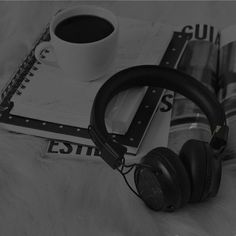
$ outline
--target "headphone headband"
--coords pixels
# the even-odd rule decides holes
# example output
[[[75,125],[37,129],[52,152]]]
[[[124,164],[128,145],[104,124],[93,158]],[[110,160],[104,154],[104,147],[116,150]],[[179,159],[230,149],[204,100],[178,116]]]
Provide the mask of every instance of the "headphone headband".
[[[226,144],[228,133],[228,128],[226,125],[226,119],[224,111],[220,104],[211,92],[207,88],[194,78],[182,72],[170,68],[153,65],[143,65],[139,66],[135,66],[121,71],[112,76],[109,80],[105,82],[98,92],[95,98],[92,109],[90,119],[89,133],[96,146],[100,149],[102,158],[113,168],[116,168],[120,166],[125,153],[127,149],[109,136],[105,123],[105,113],[107,105],[112,98],[118,93],[126,89],[139,86],[150,86],[163,88],[174,91],[183,95],[191,100],[196,104],[197,104],[207,117],[209,122],[212,134],[212,138],[210,144],[214,150],[222,150]]]

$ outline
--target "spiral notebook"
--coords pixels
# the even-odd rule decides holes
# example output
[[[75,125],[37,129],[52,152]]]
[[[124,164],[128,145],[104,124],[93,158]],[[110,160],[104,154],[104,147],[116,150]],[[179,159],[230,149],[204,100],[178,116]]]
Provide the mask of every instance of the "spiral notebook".
[[[103,79],[92,83],[84,84],[80,84],[72,82],[66,83],[59,68],[51,68],[37,62],[34,56],[34,50],[36,45],[42,41],[46,41],[50,39],[48,27],[44,32],[18,70],[7,85],[2,91],[1,96],[0,123],[6,128],[13,131],[39,136],[47,138],[60,140],[94,146],[87,131],[93,99],[100,86],[113,74],[121,69],[134,65],[143,64],[160,64],[172,67],[175,67],[186,43],[186,37],[178,37],[182,33],[175,33],[173,38],[171,38],[173,33],[169,30],[161,29],[161,25],[153,25],[147,22],[124,18],[120,18],[120,35],[117,59],[113,67]],[[116,136],[118,141],[127,147],[129,153],[134,154],[136,153],[161,100],[164,90],[159,88],[152,88],[137,88],[124,92],[113,99],[106,115],[106,123],[111,134]],[[45,57],[51,57],[52,53],[49,51],[45,52]],[[115,116],[119,118],[115,123],[111,123]],[[157,49],[153,50],[156,43],[158,45]],[[166,50],[168,45],[170,50]],[[174,47],[175,51],[171,50]]]

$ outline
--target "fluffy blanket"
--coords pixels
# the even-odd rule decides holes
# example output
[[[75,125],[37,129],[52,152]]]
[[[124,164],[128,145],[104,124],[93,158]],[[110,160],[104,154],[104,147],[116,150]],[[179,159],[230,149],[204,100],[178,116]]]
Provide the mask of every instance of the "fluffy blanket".
[[[234,158],[224,162],[222,181],[220,190],[216,198],[203,203],[188,205],[174,213],[153,212],[149,209],[129,191],[119,174],[111,169],[103,162],[93,162],[52,159],[48,159],[44,157],[45,140],[24,135],[9,133],[0,129],[0,236],[21,236],[25,235],[36,236],[48,236],[107,235],[111,236],[126,235],[149,235],[176,235],[199,235],[203,236],[210,235],[227,235],[231,236],[236,235],[236,203],[235,199],[236,191],[236,163]],[[33,2],[29,4],[25,2],[0,2],[0,75],[1,81],[3,85],[15,69],[17,64],[31,48],[31,44],[56,10],[72,3],[66,2],[48,2],[43,4],[39,2]],[[229,146],[233,148],[233,133],[231,133]]]

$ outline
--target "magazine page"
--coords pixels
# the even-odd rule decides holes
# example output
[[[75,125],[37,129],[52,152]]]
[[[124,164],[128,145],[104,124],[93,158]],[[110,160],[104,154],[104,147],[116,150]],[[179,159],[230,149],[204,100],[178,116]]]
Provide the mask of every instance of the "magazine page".
[[[234,25],[226,28],[221,31],[220,46],[220,54],[219,83],[219,87],[220,87],[218,95],[219,100],[222,104],[225,110],[227,119],[229,123],[236,120],[236,26]]]
[[[235,149],[235,145],[234,141],[236,133],[236,91],[236,25],[231,25],[226,27],[221,30],[220,38],[219,65],[219,84],[218,99],[221,103],[225,111],[226,115],[227,123],[229,127],[229,137],[226,150],[224,153],[224,160],[231,159]]]
[[[177,69],[195,78],[203,84],[216,95],[218,82],[217,77],[218,56],[219,40],[219,30],[210,25],[203,25],[198,24],[194,25],[185,25],[179,30],[186,33],[190,36],[190,40],[179,62]],[[172,112],[171,125],[168,146],[177,152],[179,152],[184,142],[189,139],[192,138],[203,140],[208,140],[211,134],[209,128],[208,121],[206,117],[196,104],[179,94],[175,94]]]

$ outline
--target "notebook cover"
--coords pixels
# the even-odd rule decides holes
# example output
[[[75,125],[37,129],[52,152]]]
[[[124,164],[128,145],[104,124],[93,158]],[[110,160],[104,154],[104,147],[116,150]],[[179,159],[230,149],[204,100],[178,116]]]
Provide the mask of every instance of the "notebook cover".
[[[14,105],[11,101],[12,96],[16,94],[20,95],[22,89],[24,89],[23,81],[27,83],[34,75],[31,71],[37,71],[39,63],[35,60],[34,53],[35,46],[22,64],[16,74],[14,75],[9,83],[2,92],[1,97],[0,122],[4,124],[6,128],[19,132],[50,138],[64,140],[89,145],[94,145],[90,139],[86,128],[72,126],[64,124],[60,124],[52,122],[46,122],[43,120],[35,119],[11,114],[11,111]],[[128,130],[124,135],[110,134],[112,135],[116,135],[118,141],[129,148],[131,153],[135,153],[141,142],[153,116],[155,113],[164,90],[157,88],[148,88]],[[185,35],[176,32],[173,37],[163,57],[160,64],[174,68],[186,43],[186,39]],[[36,46],[40,42],[49,40],[48,27],[40,39],[36,42]],[[171,49],[175,48],[175,50]]]

